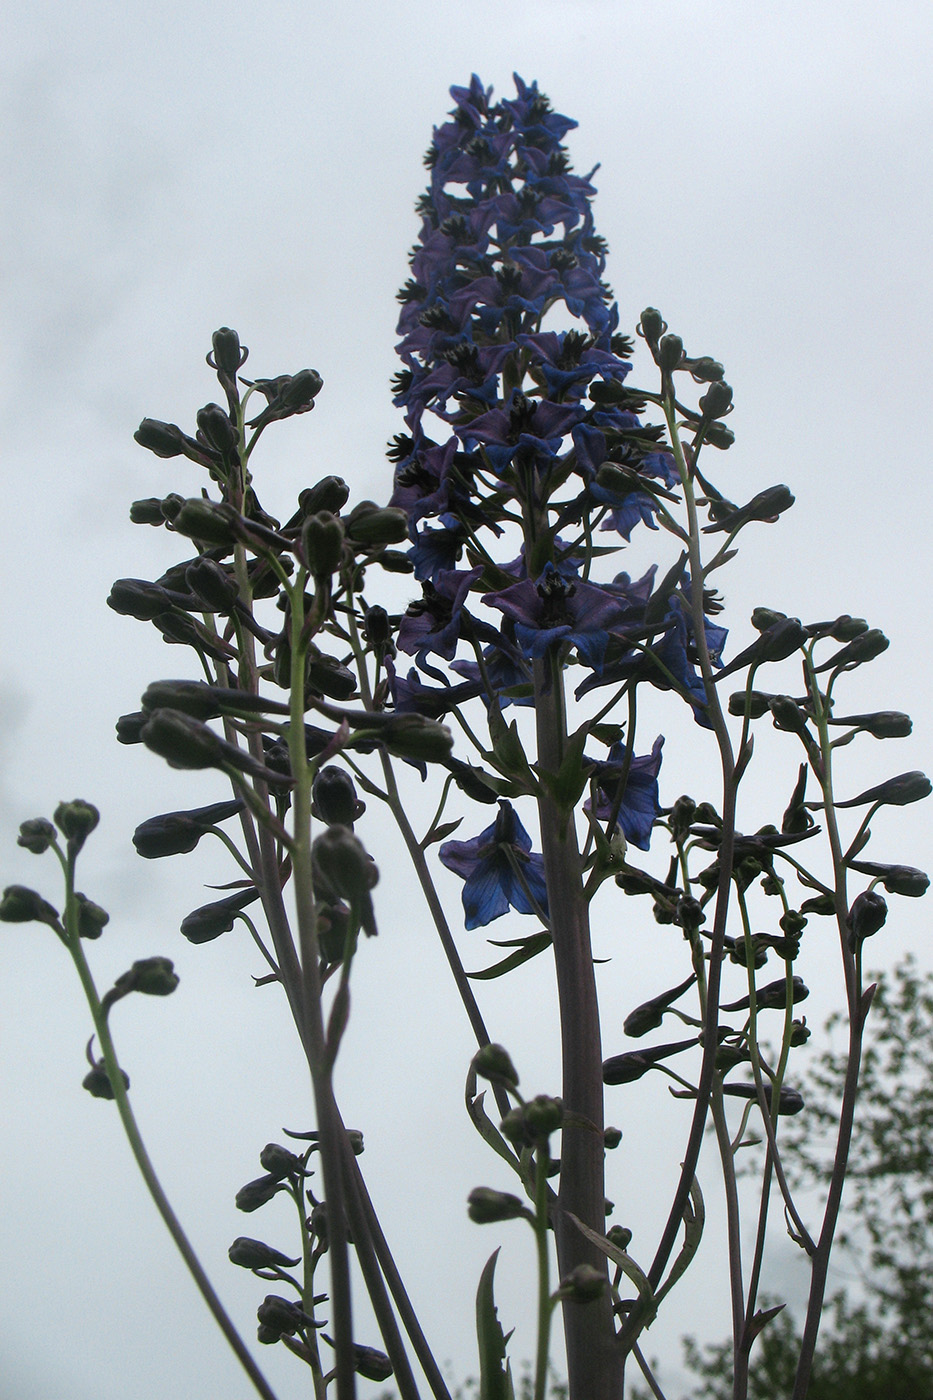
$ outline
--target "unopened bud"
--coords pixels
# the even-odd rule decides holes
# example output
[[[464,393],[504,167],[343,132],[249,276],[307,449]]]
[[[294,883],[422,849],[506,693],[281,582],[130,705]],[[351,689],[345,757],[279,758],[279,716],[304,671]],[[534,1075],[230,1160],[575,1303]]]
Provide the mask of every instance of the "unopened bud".
[[[96,827],[99,821],[99,811],[94,805],[83,800],[77,799],[70,802],[60,802],[53,815],[56,826],[67,839],[69,851],[73,853],[80,851],[87,837]]]
[[[854,901],[848,913],[846,922],[849,929],[849,947],[854,951],[868,937],[876,933],[885,923],[888,911],[886,901],[874,891],[864,891]]]
[[[53,824],[45,818],[28,819],[21,824],[17,844],[35,854],[41,854],[45,852],[56,838],[56,830]]]
[[[229,1248],[228,1255],[231,1262],[237,1266],[253,1270],[272,1267],[293,1267],[302,1261],[287,1256],[261,1241],[246,1237],[238,1237]]]
[[[398,507],[379,508],[372,501],[363,501],[346,518],[347,534],[354,543],[367,547],[398,544],[408,537],[408,514]]]
[[[246,1213],[251,1213],[265,1204],[282,1188],[278,1177],[270,1174],[249,1182],[236,1194],[235,1203],[237,1209]]]
[[[508,1052],[501,1044],[489,1043],[479,1049],[473,1059],[473,1067],[478,1075],[493,1082],[501,1083],[514,1088],[519,1084],[519,1077]]]
[[[478,1187],[471,1191],[468,1198],[468,1215],[473,1222],[481,1224],[494,1223],[521,1217],[527,1212],[522,1200],[513,1194],[484,1187]]]
[[[176,710],[175,709],[154,709],[141,729],[141,738],[148,748],[162,757],[174,768],[198,770],[219,765],[224,759],[223,741],[207,725]]]
[[[59,916],[57,911],[35,891],[20,885],[13,885],[6,888],[0,901],[0,921],[9,922],[41,922],[57,929],[59,925]]]
[[[80,938],[93,939],[100,937],[103,929],[109,921],[109,915],[102,907],[90,900],[82,893],[76,891],[75,896],[78,934]]]

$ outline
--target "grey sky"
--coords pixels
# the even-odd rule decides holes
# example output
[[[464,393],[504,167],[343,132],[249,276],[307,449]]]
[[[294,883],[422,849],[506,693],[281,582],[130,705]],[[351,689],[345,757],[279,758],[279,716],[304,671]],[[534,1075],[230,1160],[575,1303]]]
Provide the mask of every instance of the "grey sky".
[[[173,955],[184,980],[171,1000],[124,1008],[115,1026],[156,1162],[246,1335],[263,1286],[225,1263],[229,1240],[268,1221],[236,1215],[231,1199],[282,1127],[308,1126],[307,1089],[275,991],[251,992],[256,956],[232,939],[190,949],[176,931],[207,881],[229,878],[223,851],[150,865],[136,859],[127,837],[143,817],[222,796],[219,780],[170,773],[148,755],[115,746],[111,726],[151,679],[185,669],[184,657],[103,605],[115,576],[153,577],[172,561],[171,539],[127,523],[132,498],[201,487],[194,469],[143,454],[131,434],[145,414],[186,424],[217,388],[202,362],[213,328],[238,328],[261,375],[315,366],[326,380],[316,411],[270,435],[260,496],[278,514],[310,480],[337,471],[362,495],[388,495],[384,442],[402,426],[390,400],[397,287],[404,279],[428,139],[472,70],[507,95],[514,68],[580,123],[568,142],[577,171],[600,162],[596,213],[625,330],[654,302],[695,353],[715,354],[735,389],[737,442],[720,475],[738,500],[785,480],[798,496],[792,516],[747,546],[727,587],[736,644],[757,602],[798,614],[863,614],[891,636],[891,651],[851,688],[869,706],[910,710],[917,738],[861,752],[866,783],[902,768],[930,768],[930,567],[925,395],[929,373],[933,12],[926,3],[651,3],[629,0],[395,3],[165,3],[157,8],[38,0],[9,21],[0,59],[4,134],[3,664],[0,673],[0,867],[4,882],[52,883],[52,871],[14,848],[17,822],[77,793],[99,804],[104,818],[84,857],[83,887],[110,910],[113,922],[93,954],[102,984],[151,951]],[[62,951],[30,927],[4,929],[0,965],[0,1400],[145,1400],[249,1395],[154,1219],[109,1109],[80,1092],[87,1018]],[[458,1202],[480,1181],[506,1186],[457,1109],[470,1044],[427,927],[392,912],[410,906],[389,845],[382,864],[383,932],[362,970],[343,1070],[349,1118],[366,1130],[373,1186],[440,1353],[461,1377],[472,1369],[471,1292],[493,1240],[466,1222]],[[485,1002],[497,1035],[524,1050],[543,1080],[554,1058],[533,1039],[550,994],[533,976],[516,992],[492,987]],[[533,1350],[522,1291],[531,1245],[516,1231],[503,1250],[501,1311],[522,1355]],[[671,1357],[680,1330],[727,1331],[721,1293],[685,1288],[684,1316],[648,1340]],[[882,857],[928,866],[926,824],[887,820]],[[620,1014],[660,985],[633,935],[619,977]],[[619,1187],[641,1216],[656,1166],[644,1147],[619,1160]],[[928,962],[924,911],[902,909],[878,959],[913,944]],[[261,1355],[283,1398],[303,1393],[296,1363],[273,1347]],[[674,760],[690,757],[689,736],[668,739],[665,800],[688,784]],[[634,1094],[622,1128],[638,1144],[640,1099]],[[480,967],[490,951],[476,935],[463,956]],[[284,1245],[290,1223],[283,1211],[267,1234]],[[428,1166],[411,1167],[411,1141],[422,1143]]]

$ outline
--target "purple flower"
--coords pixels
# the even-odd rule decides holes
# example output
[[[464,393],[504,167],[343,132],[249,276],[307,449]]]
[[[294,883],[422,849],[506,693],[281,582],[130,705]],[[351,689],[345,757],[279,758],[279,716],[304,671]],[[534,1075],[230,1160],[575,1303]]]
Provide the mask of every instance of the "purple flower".
[[[423,584],[423,598],[410,604],[400,624],[397,640],[398,649],[410,655],[434,653],[449,661],[453,659],[460,636],[461,616],[464,602],[472,584],[484,571],[478,567],[468,571],[441,571],[434,583],[426,580]]]
[[[448,841],[440,847],[439,855],[443,864],[465,881],[462,897],[465,914],[465,927],[469,930],[487,925],[507,912],[510,906],[521,913],[548,912],[543,856],[531,853],[531,840],[509,802],[501,801],[497,820],[476,837],[467,841]]]
[[[524,656],[530,659],[543,657],[551,646],[560,642],[571,643],[585,663],[598,671],[602,666],[611,628],[622,620],[627,610],[625,601],[605,588],[579,579],[569,578],[550,562],[537,581],[527,579],[499,592],[486,595],[484,601],[500,610],[513,620],[516,639]]]
[[[595,814],[600,821],[608,821],[618,801],[616,822],[626,839],[642,850],[648,850],[652,827],[660,812],[658,781],[664,738],[658,735],[650,754],[632,758],[620,797],[619,786],[624,774],[626,747],[623,743],[613,744],[606,761],[595,764],[596,803]],[[585,807],[592,811],[592,803],[588,798]]]

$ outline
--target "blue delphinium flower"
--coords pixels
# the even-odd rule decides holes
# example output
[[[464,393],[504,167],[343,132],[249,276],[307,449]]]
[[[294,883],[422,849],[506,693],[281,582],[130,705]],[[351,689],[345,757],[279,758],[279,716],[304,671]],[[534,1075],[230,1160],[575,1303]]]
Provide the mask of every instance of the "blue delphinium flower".
[[[622,832],[626,839],[641,850],[649,850],[651,829],[660,812],[658,779],[661,763],[661,752],[664,741],[663,736],[657,736],[650,754],[633,757],[625,774],[626,746],[620,742],[610,748],[608,759],[593,765],[597,800],[594,813],[600,821],[608,821],[616,809],[615,824]],[[589,810],[594,810],[589,798],[584,805]],[[619,788],[624,776],[624,783],[620,799]]]
[[[531,853],[531,839],[509,802],[501,801],[496,821],[470,841],[447,841],[440,848],[439,855],[443,864],[465,881],[462,897],[465,914],[465,927],[469,930],[486,925],[508,912],[510,906],[522,913],[548,912],[543,856]]]
[[[609,638],[609,628],[622,620],[626,610],[624,601],[600,586],[569,577],[549,563],[537,581],[526,579],[499,592],[486,595],[485,601],[513,619],[516,639],[524,655],[530,659],[544,656],[552,645],[561,642],[572,644],[585,662],[596,670],[600,669]]]

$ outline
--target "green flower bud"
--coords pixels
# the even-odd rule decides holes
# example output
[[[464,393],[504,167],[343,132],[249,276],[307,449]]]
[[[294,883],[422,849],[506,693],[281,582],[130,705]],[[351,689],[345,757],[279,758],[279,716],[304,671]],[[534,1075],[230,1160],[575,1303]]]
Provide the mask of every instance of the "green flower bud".
[[[149,859],[193,851],[201,838],[215,825],[237,814],[244,807],[241,799],[233,799],[192,810],[166,813],[146,820],[134,832],[133,843],[139,855]]]
[[[779,611],[763,607],[756,607],[751,616],[752,626],[758,631],[762,633],[786,619],[787,615]]]
[[[182,431],[177,425],[171,424],[148,418],[144,418],[134,434],[135,441],[161,458],[170,458],[181,455],[187,455],[191,447],[196,445]]]
[[[247,1237],[238,1237],[229,1248],[228,1257],[233,1264],[253,1270],[274,1267],[293,1267],[300,1263],[300,1259],[292,1259],[263,1242]]]
[[[313,1325],[314,1321],[295,1303],[276,1295],[267,1295],[257,1311],[257,1316],[262,1328],[279,1335],[292,1335],[301,1328],[307,1325]]]
[[[313,487],[303,489],[298,498],[300,508],[306,517],[320,512],[338,514],[349,498],[350,488],[343,479],[335,475],[330,475],[317,482]]]
[[[830,722],[837,725],[851,726],[878,739],[908,737],[912,731],[912,721],[910,716],[901,712],[884,711],[837,718],[833,717]]]
[[[615,1127],[608,1127],[604,1129],[603,1137],[606,1150],[613,1150],[618,1147],[622,1140],[623,1135],[621,1130]],[[619,1230],[622,1227],[612,1227]],[[632,1235],[629,1231],[629,1239]],[[627,1246],[621,1245],[622,1249]]]
[[[835,804],[838,809],[870,804],[904,806],[927,797],[933,788],[928,777],[923,772],[913,771],[899,775],[865,791],[855,798]]]
[[[60,803],[53,814],[55,823],[68,842],[69,853],[75,854],[80,851],[87,837],[98,825],[100,817],[98,809],[92,804],[80,799]]]
[[[21,824],[17,844],[35,854],[41,854],[48,850],[50,846],[56,838],[56,830],[53,824],[45,818],[28,819]]]
[[[130,509],[130,517],[131,523],[155,526],[161,526],[166,522],[162,510],[162,501],[158,498],[152,497],[138,500],[132,503]]]
[[[790,696],[778,695],[771,699],[769,706],[775,728],[787,732],[803,734],[807,731],[809,716]]]
[[[805,1107],[802,1095],[794,1088],[787,1086],[782,1086],[779,1095],[779,1112],[786,1116],[795,1116]],[[732,1096],[749,1100],[756,1100],[758,1096],[755,1084],[740,1083],[723,1085],[723,1093]],[[772,1086],[766,1082],[763,1087],[766,1102],[770,1108],[772,1093]]]
[[[104,1063],[101,1061],[92,1068],[82,1081],[82,1086],[94,1097],[112,1101],[115,1097]],[[129,1076],[121,1070],[121,1075],[125,1089],[128,1090],[130,1086]]]
[[[318,579],[330,577],[339,567],[342,556],[345,533],[343,523],[332,513],[319,511],[307,518],[302,527],[302,546],[308,567],[312,575]]]
[[[204,555],[185,568],[185,582],[201,603],[206,604],[206,610],[215,611],[227,614],[234,610],[239,596],[239,590],[235,577],[214,560]]]
[[[792,1023],[790,1033],[789,1042],[792,1047],[800,1046],[806,1043],[812,1034],[806,1023],[805,1017],[800,1020],[795,1019]]]
[[[674,334],[666,334],[661,339],[658,346],[657,362],[663,373],[672,373],[680,367],[684,357],[684,350],[682,338]]]
[[[378,554],[378,563],[387,572],[399,574],[412,574],[415,566],[407,553],[391,549],[385,549]]]
[[[608,1279],[604,1273],[587,1263],[581,1263],[562,1279],[559,1292],[564,1297],[582,1304],[602,1298],[608,1287]]]
[[[521,1106],[516,1106],[509,1111],[501,1121],[500,1129],[504,1137],[518,1150],[531,1145],[526,1128],[524,1113]]]
[[[56,929],[60,928],[58,912],[35,891],[20,885],[11,885],[6,888],[0,901],[0,921],[9,922],[28,922],[35,921],[47,924]]]
[[[224,742],[205,724],[173,709],[158,708],[152,711],[141,729],[141,738],[149,749],[165,759],[174,768],[196,770],[220,765],[225,757]]]
[[[352,829],[353,823],[365,809],[358,798],[352,778],[346,770],[334,765],[328,765],[316,773],[312,788],[312,813],[329,825],[340,825]]]
[[[77,929],[79,937],[89,939],[99,938],[103,929],[109,921],[109,915],[102,907],[90,900],[82,893],[76,892],[75,896],[77,919]]]
[[[561,1099],[539,1094],[524,1106],[524,1120],[530,1134],[536,1139],[545,1139],[560,1129],[563,1119],[563,1105]]]
[[[380,738],[392,754],[417,762],[441,762],[449,758],[453,745],[453,735],[447,725],[412,713],[391,716],[380,731]]]
[[[704,437],[704,442],[720,450],[727,450],[735,441],[734,432],[728,427],[720,422],[708,422],[705,428]]]
[[[642,312],[639,324],[637,329],[652,349],[656,349],[661,335],[667,330],[667,326],[658,310],[652,307],[648,307]]]
[[[301,1160],[297,1155],[279,1144],[270,1143],[265,1146],[260,1154],[260,1163],[268,1174],[281,1180],[288,1176],[301,1174],[303,1169]]]
[[[929,887],[930,881],[928,875],[916,868],[900,865],[885,865],[872,862],[853,861],[848,862],[852,869],[879,879],[886,892],[909,897],[921,897]]]
[[[209,903],[193,911],[182,920],[180,930],[184,937],[193,944],[199,945],[215,939],[233,928],[237,915],[247,905],[259,897],[259,890],[252,888],[243,891],[239,891],[218,901]]]
[[[196,419],[200,435],[208,447],[227,460],[236,459],[239,442],[238,432],[228,413],[217,404],[211,403],[197,412]]]
[[[757,719],[769,710],[771,701],[776,697],[764,692],[753,690],[751,692],[741,691],[731,694],[728,701],[728,711],[731,715],[744,716],[747,704],[750,719]]]
[[[674,804],[670,811],[669,818],[671,829],[675,834],[682,835],[687,832],[694,818],[697,804],[689,795],[682,795]]]
[[[862,893],[855,899],[848,913],[846,922],[849,929],[849,947],[854,951],[865,939],[880,930],[887,918],[887,905],[883,897],[870,890]]]
[[[393,1366],[388,1356],[383,1352],[372,1347],[354,1343],[353,1348],[354,1370],[358,1374],[374,1382],[383,1382],[393,1375]]]
[[[718,380],[711,383],[709,388],[699,401],[699,407],[705,420],[720,419],[732,409],[733,389],[723,380]]]
[[[207,362],[220,373],[231,379],[245,361],[249,353],[247,347],[241,347],[237,332],[227,327],[221,327],[212,335],[212,355],[208,353]]]
[[[226,502],[216,502],[201,498],[191,498],[183,502],[172,521],[173,527],[178,533],[211,546],[233,546],[241,537],[240,516],[233,506]]]
[[[886,650],[890,644],[888,638],[878,629],[872,628],[857,635],[826,662],[816,668],[818,673],[829,669],[850,668],[872,660]]]
[[[519,1084],[519,1076],[507,1051],[501,1044],[489,1043],[478,1050],[473,1059],[473,1068],[480,1077],[514,1088]]]
[[[471,1191],[468,1198],[468,1215],[473,1222],[481,1224],[494,1223],[517,1218],[526,1214],[526,1208],[522,1201],[513,1194],[486,1187],[478,1187]]]
[[[251,1213],[265,1204],[275,1196],[282,1188],[279,1177],[269,1174],[249,1182],[236,1194],[235,1201],[236,1208],[245,1213]]]
[[[372,501],[363,501],[352,510],[346,519],[347,534],[354,543],[366,547],[397,544],[408,538],[408,517],[405,511],[396,507],[379,508]]]
[[[357,679],[353,672],[335,658],[320,651],[312,645],[308,649],[307,668],[307,685],[309,690],[323,695],[341,702],[348,700],[357,693]]]
[[[171,994],[178,986],[179,978],[170,959],[160,956],[154,956],[135,961],[130,969],[119,977],[115,985],[125,993],[132,991],[147,995],[164,996]]]
[[[384,648],[391,639],[391,628],[388,614],[384,608],[377,604],[367,609],[364,619],[364,634],[369,645],[375,648]]]
[[[120,716],[115,725],[117,741],[126,745],[142,743],[141,730],[148,717],[141,711]]]
[[[618,1225],[614,1225],[607,1232],[607,1239],[620,1250],[627,1250],[633,1236],[632,1230]]]
[[[166,680],[151,683],[141,697],[142,712],[150,713],[156,710],[171,710],[198,720],[205,720],[218,717],[222,711],[213,696],[213,688],[204,681]]]
[[[724,373],[724,369],[721,363],[710,357],[704,356],[686,361],[693,379],[697,382],[703,382],[710,383],[722,380]]]
[[[835,622],[830,630],[829,634],[834,640],[848,642],[870,630],[866,620],[861,618],[855,618],[849,615],[841,615]]]

